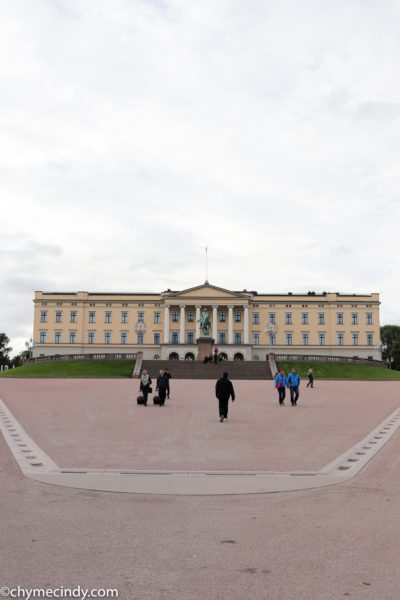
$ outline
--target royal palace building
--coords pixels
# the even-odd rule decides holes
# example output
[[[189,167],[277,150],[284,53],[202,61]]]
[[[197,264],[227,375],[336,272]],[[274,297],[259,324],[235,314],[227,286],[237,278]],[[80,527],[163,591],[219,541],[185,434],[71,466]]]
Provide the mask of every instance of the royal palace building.
[[[114,354],[142,352],[145,359],[188,358],[195,359],[197,355],[197,340],[201,335],[199,322],[201,311],[207,307],[211,323],[211,334],[219,350],[229,360],[265,360],[269,352],[303,355],[325,355],[380,359],[379,342],[379,294],[342,294],[329,292],[300,294],[266,294],[253,291],[230,291],[207,283],[185,290],[154,293],[36,292],[34,302],[34,357],[67,354]]]
[[[229,360],[265,360],[269,352],[303,355],[328,355],[380,359],[379,342],[379,294],[353,295],[326,292],[301,294],[272,294],[246,290],[231,291],[207,283],[181,291],[166,290],[160,293],[35,292],[34,307],[34,357],[70,354],[114,354],[142,352],[145,359],[195,359],[197,355],[197,340],[201,335],[199,321],[202,310],[207,307],[211,322],[211,335],[220,351]]]

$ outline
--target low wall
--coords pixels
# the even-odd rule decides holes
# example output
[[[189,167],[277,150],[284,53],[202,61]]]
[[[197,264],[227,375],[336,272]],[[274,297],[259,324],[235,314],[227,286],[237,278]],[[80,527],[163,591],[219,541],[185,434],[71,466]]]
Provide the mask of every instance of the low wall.
[[[387,368],[386,362],[379,360],[369,359],[356,357],[320,355],[312,355],[292,354],[286,353],[284,354],[275,354],[274,357],[277,362],[281,361],[288,362],[293,361],[334,363],[349,364],[359,364],[373,366],[377,366],[383,368]]]
[[[42,362],[59,361],[84,360],[107,360],[114,359],[131,360],[135,360],[137,355],[136,353],[95,353],[91,354],[76,354],[50,355],[41,357],[37,357],[29,359],[24,364],[44,363]]]

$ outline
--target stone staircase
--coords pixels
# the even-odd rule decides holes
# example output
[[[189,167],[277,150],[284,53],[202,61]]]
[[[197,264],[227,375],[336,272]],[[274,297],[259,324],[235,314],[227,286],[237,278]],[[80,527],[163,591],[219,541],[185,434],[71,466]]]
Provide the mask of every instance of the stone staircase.
[[[222,376],[223,372],[227,370],[229,379],[234,380],[265,380],[272,379],[271,370],[267,361],[225,361],[221,363],[204,363],[197,361],[151,360],[143,360],[142,370],[146,368],[153,380],[158,374],[160,369],[165,368],[169,369],[173,379],[208,379],[215,380]]]

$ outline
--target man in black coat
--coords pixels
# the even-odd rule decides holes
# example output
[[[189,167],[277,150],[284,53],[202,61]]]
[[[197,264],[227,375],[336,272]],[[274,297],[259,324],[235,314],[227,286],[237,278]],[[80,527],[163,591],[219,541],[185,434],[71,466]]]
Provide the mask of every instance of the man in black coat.
[[[170,389],[169,384],[169,378],[162,368],[158,377],[157,378],[156,391],[158,391],[160,402],[159,407],[164,406],[165,402],[165,399],[167,395],[169,396]]]
[[[229,398],[232,397],[232,403],[235,399],[235,395],[234,390],[232,383],[228,378],[228,373],[224,371],[223,377],[218,380],[216,384],[216,396],[219,401],[219,408],[220,422],[222,423],[228,416],[228,406]]]

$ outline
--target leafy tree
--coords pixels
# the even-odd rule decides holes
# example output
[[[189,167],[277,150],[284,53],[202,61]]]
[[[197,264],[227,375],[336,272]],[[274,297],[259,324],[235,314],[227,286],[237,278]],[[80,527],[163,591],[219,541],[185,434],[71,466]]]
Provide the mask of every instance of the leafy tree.
[[[400,341],[395,341],[392,346],[391,348],[393,361],[392,366],[393,369],[400,370]]]
[[[10,343],[10,339],[8,337],[5,333],[0,333],[0,365],[5,366],[3,365],[7,365],[10,366],[11,362],[9,356],[10,352],[12,351],[12,347],[9,347],[8,344]]]
[[[394,325],[386,325],[381,328],[381,338],[384,348],[383,346],[382,358],[385,360],[389,360],[394,359],[392,367],[400,370],[400,326]]]

